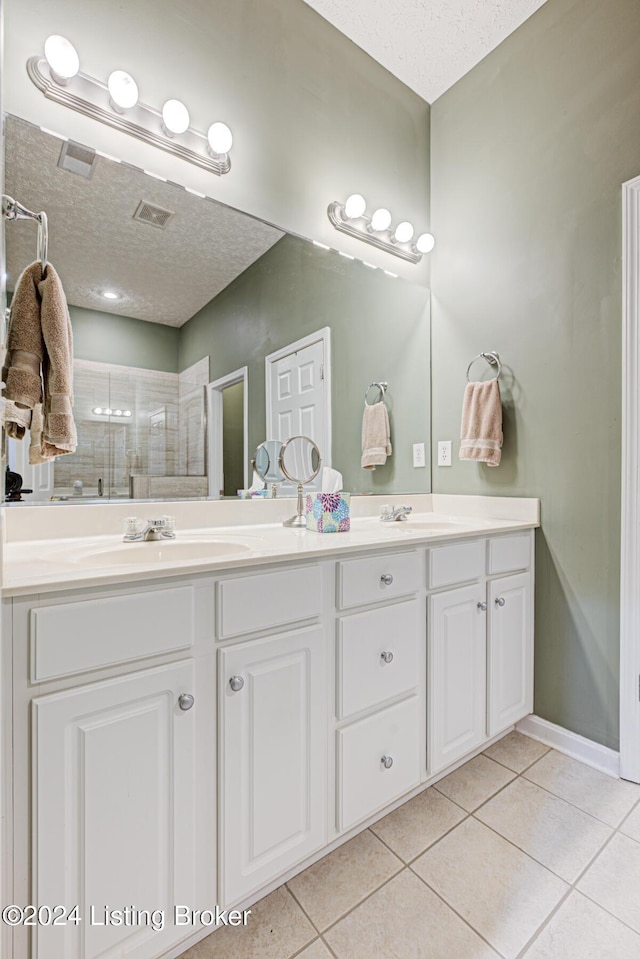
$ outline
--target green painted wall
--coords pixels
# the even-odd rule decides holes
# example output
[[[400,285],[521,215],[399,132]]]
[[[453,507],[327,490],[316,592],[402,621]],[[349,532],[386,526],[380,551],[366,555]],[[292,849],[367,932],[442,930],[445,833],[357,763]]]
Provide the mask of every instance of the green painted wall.
[[[229,496],[237,496],[237,490],[245,487],[243,444],[244,410],[244,386],[242,382],[226,387],[222,394],[223,410],[223,461],[224,495]]]
[[[543,527],[537,538],[535,712],[541,716],[615,749],[618,745],[621,290],[621,183],[640,173],[640,4],[635,0],[550,0],[531,18],[432,106],[432,210],[437,246],[432,260],[433,440],[457,436],[466,363],[480,350],[498,349],[504,362],[505,440],[502,464],[498,469],[455,461],[452,469],[434,469],[434,491],[541,497]]]
[[[208,353],[212,381],[247,364],[248,370],[250,451],[265,438],[265,355],[328,325],[332,332],[333,466],[343,472],[345,489],[355,492],[423,491],[429,490],[429,469],[412,468],[412,442],[429,442],[429,349],[428,291],[422,287],[392,278],[292,236],[286,236],[181,328],[179,358],[181,370]],[[371,472],[360,469],[361,424],[365,389],[371,381],[388,380],[393,453],[386,466]]]
[[[167,372],[178,373],[178,351],[179,329],[120,315],[69,306],[74,340],[74,354],[76,358]]]

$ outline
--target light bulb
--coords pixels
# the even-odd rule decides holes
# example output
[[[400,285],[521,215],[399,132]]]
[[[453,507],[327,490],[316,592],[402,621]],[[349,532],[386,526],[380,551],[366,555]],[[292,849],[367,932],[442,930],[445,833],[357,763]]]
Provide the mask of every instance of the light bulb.
[[[102,414],[102,408],[98,407],[93,409],[93,412],[98,415]]]
[[[408,242],[412,239],[414,232],[414,228],[412,224],[407,221],[400,222],[396,228],[394,236],[396,241],[402,243]]]
[[[373,231],[384,231],[388,229],[391,223],[391,214],[386,208],[380,208],[375,211],[371,217],[370,226]]]
[[[115,410],[115,415],[118,416],[122,416],[122,410],[118,409]]]
[[[352,194],[347,199],[344,206],[345,215],[349,218],[357,218],[362,216],[366,208],[366,202],[363,196],[356,194]]]
[[[435,238],[429,233],[424,233],[419,235],[415,244],[417,251],[424,254],[428,253],[435,247]]]
[[[170,99],[163,104],[162,113],[163,123],[165,130],[170,136],[184,133],[189,128],[190,118],[189,113],[186,107],[181,101],[174,99]]]
[[[111,416],[112,414],[112,410],[109,408],[108,408],[104,410],[104,412],[107,416]]]
[[[122,112],[135,106],[138,101],[138,88],[134,79],[127,72],[120,70],[116,70],[109,75],[107,83],[112,105],[116,110],[116,112]]]
[[[54,80],[63,86],[79,72],[79,58],[77,52],[68,39],[59,35],[52,35],[47,38],[44,45],[44,52]]]
[[[132,411],[126,410],[124,412],[124,416],[128,417],[132,415],[131,412]]]
[[[210,148],[213,153],[218,155],[225,154],[231,149],[233,138],[231,131],[225,123],[221,122],[214,122],[209,128],[207,134],[208,143]]]

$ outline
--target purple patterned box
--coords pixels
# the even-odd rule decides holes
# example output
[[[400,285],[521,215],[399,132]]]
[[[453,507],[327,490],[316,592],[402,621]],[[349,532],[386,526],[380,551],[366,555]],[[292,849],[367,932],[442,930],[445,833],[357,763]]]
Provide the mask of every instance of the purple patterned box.
[[[337,493],[315,493],[306,495],[305,500],[306,525],[307,529],[323,533],[350,531],[350,493],[339,492]]]

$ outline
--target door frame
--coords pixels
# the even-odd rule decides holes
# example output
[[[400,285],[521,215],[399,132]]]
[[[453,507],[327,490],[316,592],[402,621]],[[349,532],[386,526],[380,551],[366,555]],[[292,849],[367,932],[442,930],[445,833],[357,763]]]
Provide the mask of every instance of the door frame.
[[[622,185],[623,216],[622,259],[623,293],[622,366],[622,440],[620,632],[620,773],[623,778],[640,783],[640,588],[640,450],[640,175]]]
[[[281,359],[288,355],[313,345],[318,342],[324,342],[324,405],[326,444],[326,451],[321,451],[322,465],[328,467],[332,466],[332,430],[331,407],[331,331],[330,327],[325,327],[317,331],[289,344],[265,357],[265,430],[268,434],[272,411],[272,400],[270,384],[270,366]]]
[[[244,366],[208,384],[207,389],[207,408],[208,412],[207,447],[208,494],[210,498],[219,499],[221,490],[224,486],[223,441],[223,392],[227,387],[243,382],[243,461],[244,489],[249,487],[248,422],[248,367]]]

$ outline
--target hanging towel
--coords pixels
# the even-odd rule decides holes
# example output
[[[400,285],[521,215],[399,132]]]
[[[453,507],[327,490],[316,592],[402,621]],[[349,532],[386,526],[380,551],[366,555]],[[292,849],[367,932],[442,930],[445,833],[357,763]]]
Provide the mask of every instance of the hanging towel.
[[[486,463],[490,466],[499,466],[503,439],[502,426],[502,408],[499,384],[497,378],[484,382],[472,382],[467,384],[464,393],[461,426],[461,443],[459,455],[460,460],[473,460]]]
[[[387,457],[392,454],[388,413],[384,401],[371,405],[365,404],[362,427],[362,452],[361,465],[363,469],[375,470],[376,466],[385,465]]]
[[[26,430],[30,428],[31,422],[31,410],[18,407],[12,399],[5,402],[2,417],[6,433],[11,438],[20,440],[24,437]]]
[[[40,444],[41,455],[45,460],[76,451],[77,435],[72,411],[73,401],[73,349],[71,325],[65,296],[59,276],[51,264],[47,265],[44,278],[39,260],[26,268],[18,281],[11,306],[3,380],[6,384],[4,396],[18,406],[33,410],[41,401],[43,422]]]

